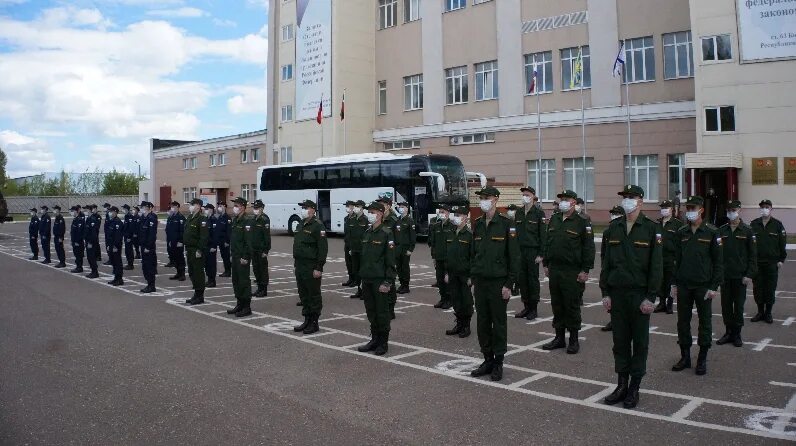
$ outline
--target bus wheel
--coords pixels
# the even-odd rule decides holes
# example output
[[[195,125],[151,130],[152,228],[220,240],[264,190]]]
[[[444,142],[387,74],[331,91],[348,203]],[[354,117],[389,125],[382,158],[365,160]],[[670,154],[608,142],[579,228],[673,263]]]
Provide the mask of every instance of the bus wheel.
[[[298,216],[294,215],[290,217],[288,224],[288,233],[292,236],[294,235],[298,228],[299,222],[300,224],[300,220]]]

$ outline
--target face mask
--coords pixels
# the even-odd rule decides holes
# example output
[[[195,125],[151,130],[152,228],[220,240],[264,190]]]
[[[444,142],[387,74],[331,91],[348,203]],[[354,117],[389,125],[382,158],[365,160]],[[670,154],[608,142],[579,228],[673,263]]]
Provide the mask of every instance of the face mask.
[[[636,210],[638,206],[637,200],[636,199],[628,198],[624,198],[622,201],[622,206],[625,211],[626,214],[629,214]]]
[[[234,206],[233,209],[233,214],[235,215],[239,215],[241,211],[241,208],[237,206]]]
[[[408,208],[402,207],[398,209],[401,215],[405,216],[409,214]]]
[[[136,216],[138,215],[138,211],[137,210],[133,210],[132,214],[134,215],[132,216]]]
[[[528,196],[523,196],[522,199],[523,203],[526,204],[531,204],[533,201],[532,197]]]
[[[450,221],[456,226],[462,225],[461,224],[463,220],[461,216],[453,215],[455,216],[450,217]]]
[[[300,211],[300,215],[302,219],[304,219],[308,218],[309,214],[309,212],[307,208],[302,208]]]
[[[580,212],[582,208],[582,207],[583,206],[575,204],[577,205],[575,205],[575,210],[576,212]]]
[[[613,221],[619,218],[621,218],[621,215],[611,215],[610,218],[611,221]]]
[[[686,217],[689,222],[694,222],[698,219],[699,215],[699,212],[697,211],[687,211],[686,213]]]
[[[760,211],[761,216],[767,217],[770,215],[771,211],[771,209],[769,208],[761,208]]]
[[[61,215],[61,211],[59,210],[55,210],[55,215]]]
[[[205,209],[203,212],[205,216],[209,218],[212,214],[213,213],[211,209]]]
[[[177,213],[178,212],[178,208],[174,207],[173,208],[172,206],[171,211],[173,215]]]
[[[346,212],[347,214],[351,214],[353,212],[353,208],[349,206],[347,207],[346,208]]]
[[[567,213],[571,208],[572,207],[571,202],[567,201],[563,201],[559,203],[559,208],[560,212],[565,213]]]
[[[514,219],[516,214],[516,211],[512,210],[508,210],[507,212],[507,216],[511,219]]]
[[[664,217],[669,217],[671,214],[671,208],[662,208],[660,211],[661,216]]]
[[[35,212],[31,211],[30,214],[33,218],[35,216],[38,214]]]
[[[70,214],[72,217],[76,217],[77,213],[75,211],[71,211]]]
[[[370,213],[367,214],[367,219],[370,224],[375,224],[376,220],[377,222],[377,218],[376,214]]]
[[[117,214],[116,212],[110,212],[110,214],[109,214],[111,219],[112,219],[116,218]]]
[[[363,208],[358,206],[356,208],[355,206],[353,210],[356,214],[361,215],[363,211]]]
[[[254,209],[253,211],[254,215],[255,215],[259,216],[262,212],[262,210],[260,209]]]
[[[225,211],[225,210],[224,206],[219,206],[217,209],[217,213],[219,214],[223,214]]]
[[[193,214],[194,213],[196,212],[197,208],[197,206],[195,205],[190,205],[189,208],[189,212]]]
[[[84,211],[83,214],[85,217],[89,217],[90,213],[89,211]]]
[[[449,214],[444,212],[441,212],[438,216],[438,218],[442,221],[448,220],[449,218]]]
[[[734,221],[739,218],[739,213],[737,212],[727,212],[726,216],[730,221]]]
[[[105,212],[109,212],[109,209],[111,208],[107,207],[103,207],[103,208]]]
[[[490,200],[480,200],[479,205],[482,211],[485,212],[489,212],[492,208],[492,201]]]

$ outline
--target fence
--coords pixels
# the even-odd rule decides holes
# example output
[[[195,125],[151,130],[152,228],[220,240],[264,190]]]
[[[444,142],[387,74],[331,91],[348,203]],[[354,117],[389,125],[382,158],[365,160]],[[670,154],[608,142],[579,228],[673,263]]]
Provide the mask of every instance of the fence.
[[[38,208],[41,206],[48,206],[51,210],[55,205],[59,205],[65,213],[74,205],[84,206],[90,204],[95,204],[101,207],[106,202],[114,206],[121,207],[124,203],[132,206],[140,204],[137,195],[122,196],[98,195],[78,195],[74,196],[27,196],[5,197],[8,207],[9,214],[27,214],[31,208]]]

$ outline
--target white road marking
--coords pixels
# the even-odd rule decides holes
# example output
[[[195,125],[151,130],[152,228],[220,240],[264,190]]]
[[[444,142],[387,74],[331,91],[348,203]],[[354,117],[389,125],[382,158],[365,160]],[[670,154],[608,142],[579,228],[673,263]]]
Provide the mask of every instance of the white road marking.
[[[549,376],[547,373],[538,373],[533,375],[532,375],[521,380],[515,382],[508,385],[509,388],[519,388],[531,382],[536,381]]]
[[[686,403],[681,409],[680,409],[672,415],[672,418],[681,419],[685,419],[693,413],[693,411],[703,404],[704,401],[698,398],[696,398]]]

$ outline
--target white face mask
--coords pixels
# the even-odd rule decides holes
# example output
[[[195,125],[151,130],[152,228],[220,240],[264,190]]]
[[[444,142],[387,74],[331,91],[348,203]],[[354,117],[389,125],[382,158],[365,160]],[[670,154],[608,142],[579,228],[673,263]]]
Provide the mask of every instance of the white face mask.
[[[206,209],[203,211],[205,216],[209,218],[212,214],[214,212],[210,209]]]
[[[686,214],[686,219],[690,222],[694,222],[698,219],[699,215],[699,212],[697,211],[687,211]]]
[[[233,209],[233,214],[235,215],[239,215],[241,211],[241,208],[238,206],[234,206]]]
[[[671,216],[672,210],[671,208],[662,208],[660,211],[661,216],[663,217],[667,217]]]
[[[580,212],[582,208],[582,207],[583,206],[575,204],[577,205],[575,205],[575,210],[576,212]]]
[[[90,213],[89,211],[84,211],[83,214],[85,217],[89,217]]]
[[[192,214],[196,212],[197,210],[197,205],[190,205],[189,208],[189,212]]]
[[[486,213],[490,211],[491,210],[493,205],[492,200],[480,200],[479,205],[482,211]]]
[[[353,212],[353,208],[351,206],[347,206],[346,208],[346,212],[347,214],[351,214]]]
[[[610,217],[610,220],[613,221],[617,219],[623,217],[620,215],[616,215],[612,214]]]
[[[31,211],[30,214],[32,217],[37,215],[38,214],[34,211]]]
[[[76,217],[77,216],[77,212],[75,211],[71,211],[70,214],[72,217]]]
[[[629,214],[633,212],[637,209],[638,205],[638,203],[636,199],[630,198],[624,198],[622,201],[621,205],[625,211],[626,214]]]
[[[133,216],[137,216],[139,212],[138,210],[133,210],[132,213]]]
[[[259,216],[262,212],[262,210],[258,208],[259,209],[254,209],[253,211],[254,215]]]
[[[567,213],[571,208],[572,207],[571,202],[567,201],[561,201],[559,204],[559,210],[563,213]]]
[[[219,214],[223,214],[225,210],[224,206],[219,206],[217,209],[217,213]]]
[[[450,221],[456,226],[458,227],[459,226],[463,223],[463,219],[461,216],[455,215],[450,217]]]
[[[376,220],[377,222],[377,218],[376,214],[372,213],[368,213],[367,216],[368,222],[371,224],[375,224]]]
[[[771,210],[770,208],[760,208],[760,212],[761,216],[767,217],[770,216]]]
[[[444,221],[449,219],[449,213],[443,211],[439,213],[438,218],[442,220],[440,221]]]
[[[115,212],[110,212],[109,214],[111,219],[113,219],[117,217],[117,213]]]
[[[514,210],[508,210],[507,213],[507,217],[508,215],[509,219],[514,219],[516,215],[516,211]]]
[[[739,213],[737,212],[727,212],[726,216],[730,221],[734,221],[739,218]]]
[[[533,198],[531,196],[527,196],[523,195],[522,200],[524,204],[530,204],[533,202]]]
[[[354,207],[353,210],[356,214],[361,215],[363,211],[363,208],[358,206],[356,207]]]
[[[61,215],[61,211],[56,209],[54,212],[56,216],[59,215]]]
[[[300,211],[300,215],[302,219],[304,219],[308,218],[309,214],[309,210],[306,208],[302,208]]]

